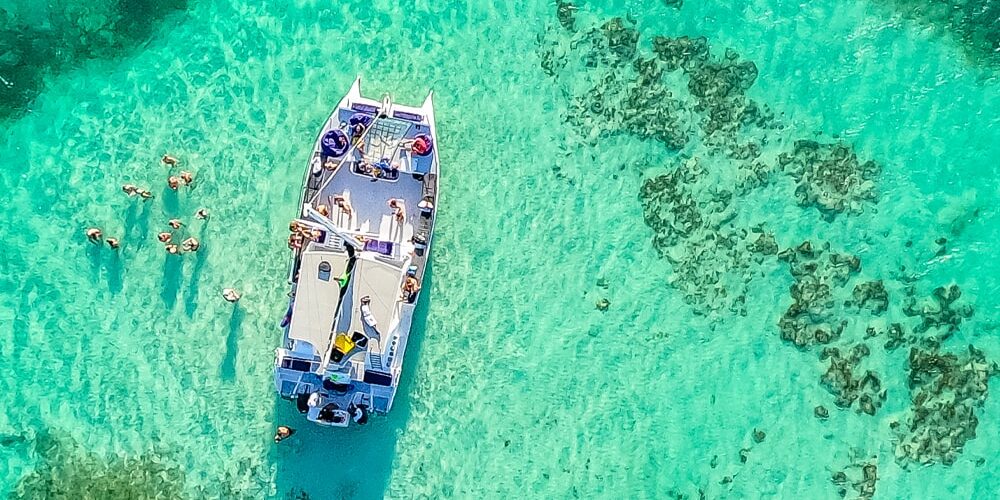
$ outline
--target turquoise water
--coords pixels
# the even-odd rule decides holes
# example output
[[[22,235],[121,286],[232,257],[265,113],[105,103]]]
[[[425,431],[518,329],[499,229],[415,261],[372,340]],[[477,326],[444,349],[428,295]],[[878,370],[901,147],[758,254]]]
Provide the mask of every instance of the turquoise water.
[[[514,2],[498,5],[427,2],[247,2],[200,0],[157,15],[158,22],[101,51],[42,66],[38,94],[4,122],[0,150],[0,410],[0,492],[17,498],[146,497],[156,491],[169,498],[653,497],[720,498],[864,496],[872,484],[877,498],[987,498],[1000,488],[1000,404],[988,364],[1000,359],[1000,270],[993,245],[1000,240],[1000,94],[995,69],[950,28],[886,2],[685,2],[614,2],[579,4],[571,31],[562,26],[554,4]],[[444,177],[429,289],[407,357],[408,378],[391,416],[335,434],[307,427],[291,406],[273,397],[270,370],[285,300],[286,228],[315,129],[359,73],[366,93],[416,102],[434,88]],[[656,37],[705,36],[710,52],[672,67],[652,51]],[[170,258],[154,238],[176,216],[203,242],[199,253]],[[175,154],[198,178],[194,189],[174,193],[167,189],[163,153]],[[118,252],[88,244],[82,230],[95,225],[124,242]],[[150,188],[157,197],[143,204],[119,192],[125,182]],[[902,449],[935,432],[935,448],[910,455]],[[278,447],[270,439],[280,423],[299,430]],[[245,294],[236,308],[218,296],[229,285]],[[983,352],[985,368],[967,351],[970,343]],[[877,479],[866,483],[864,465],[876,465]],[[212,213],[206,222],[191,215],[203,206]],[[944,417],[947,404],[959,405],[958,417]],[[761,119],[744,119],[752,101]],[[791,310],[794,296],[807,312]]]

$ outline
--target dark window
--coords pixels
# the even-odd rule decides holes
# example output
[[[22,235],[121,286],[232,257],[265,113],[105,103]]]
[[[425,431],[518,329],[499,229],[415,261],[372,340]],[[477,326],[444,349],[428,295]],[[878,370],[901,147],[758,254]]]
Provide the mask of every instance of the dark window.
[[[330,281],[332,268],[328,262],[324,261],[319,264],[318,273],[318,278],[323,281]]]
[[[373,371],[366,371],[364,377],[364,382],[375,385],[388,386],[392,386],[392,378],[390,374],[381,372]]]
[[[297,371],[303,372],[307,372],[311,371],[311,363],[307,361],[293,358],[283,358],[281,367]]]

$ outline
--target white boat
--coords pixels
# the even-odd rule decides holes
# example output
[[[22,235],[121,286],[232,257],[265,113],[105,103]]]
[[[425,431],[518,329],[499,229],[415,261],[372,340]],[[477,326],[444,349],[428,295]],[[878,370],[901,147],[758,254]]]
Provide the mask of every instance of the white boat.
[[[322,126],[308,164],[296,218],[290,225],[289,245],[293,253],[290,276],[291,298],[283,322],[283,343],[276,351],[274,378],[277,392],[284,398],[294,401],[308,420],[322,425],[346,427],[352,422],[365,423],[371,414],[385,414],[393,407],[417,301],[425,292],[421,288],[428,261],[438,199],[438,149],[431,93],[418,108],[394,103],[388,95],[379,101],[361,97],[359,77]]]

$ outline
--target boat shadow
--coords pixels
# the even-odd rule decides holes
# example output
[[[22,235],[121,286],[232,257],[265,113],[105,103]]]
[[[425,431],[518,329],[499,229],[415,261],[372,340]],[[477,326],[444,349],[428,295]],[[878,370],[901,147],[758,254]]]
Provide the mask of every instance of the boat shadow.
[[[298,431],[292,438],[274,447],[274,456],[277,467],[276,485],[279,498],[314,498],[361,499],[385,497],[396,452],[396,441],[409,419],[412,411],[410,395],[425,333],[428,313],[431,303],[431,293],[426,293],[421,297],[415,309],[410,339],[406,351],[402,377],[393,408],[388,416],[372,418],[366,426],[354,425],[346,429],[331,429],[312,424],[297,412],[295,403],[276,398],[275,426],[291,424]],[[424,276],[423,290],[432,290],[432,264],[429,264]]]

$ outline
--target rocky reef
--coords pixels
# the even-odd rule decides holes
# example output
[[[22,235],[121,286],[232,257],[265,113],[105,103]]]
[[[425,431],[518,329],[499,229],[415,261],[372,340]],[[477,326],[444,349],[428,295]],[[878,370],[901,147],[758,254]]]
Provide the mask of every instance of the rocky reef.
[[[672,153],[665,163],[616,166],[616,173],[631,167],[645,175],[638,196],[654,250],[672,266],[667,282],[681,293],[693,312],[717,320],[734,315],[746,315],[750,286],[755,277],[784,262],[792,280],[789,305],[776,322],[776,333],[785,343],[804,353],[819,347],[824,368],[817,379],[839,409],[874,416],[888,399],[887,386],[904,375],[887,370],[900,347],[908,346],[920,353],[936,352],[973,313],[955,284],[937,288],[926,298],[917,298],[915,280],[865,275],[860,257],[844,250],[835,233],[787,247],[796,236],[777,234],[767,222],[740,208],[762,197],[816,214],[818,228],[877,207],[882,165],[861,157],[848,142],[822,139],[821,133],[796,140],[781,118],[748,95],[760,76],[757,66],[731,49],[714,47],[706,37],[651,36],[648,53],[633,20],[619,18],[592,22],[571,3],[559,1],[556,11],[558,24],[538,38],[542,69],[560,85],[567,98],[566,118],[581,145],[594,146],[607,136],[624,135],[655,143]],[[945,454],[928,454],[925,435],[954,434],[948,429],[969,427],[971,420],[960,415],[973,404],[967,397],[949,392],[957,378],[977,378],[959,367],[949,367],[948,376],[928,377],[932,371],[917,367],[919,384],[911,384],[913,407],[900,448],[907,443],[903,457],[917,456],[943,462]],[[842,471],[843,496],[851,487],[862,499],[874,496],[877,469],[874,463],[852,464],[854,477]],[[820,419],[831,418],[827,406],[817,405],[812,415]],[[928,355],[911,355],[911,366],[927,366]],[[942,402],[949,397],[960,400],[951,411]],[[885,356],[871,356],[873,347],[883,345]],[[987,395],[983,388],[974,399],[980,402]],[[923,422],[933,421],[934,434]]]
[[[674,169],[645,181],[639,193],[646,224],[654,230],[653,245],[661,257],[672,263],[674,271],[668,281],[683,293],[686,301],[696,307],[696,312],[706,313],[725,309],[745,316],[745,286],[750,280],[745,271],[750,264],[747,242],[750,232],[727,223],[734,213],[733,192],[698,181],[708,174],[695,158],[680,162]]]
[[[794,179],[796,186],[794,194],[799,205],[815,207],[829,221],[842,212],[861,213],[864,203],[876,201],[875,180],[881,172],[881,167],[872,161],[861,162],[854,151],[845,144],[823,144],[809,140],[800,140],[795,142],[792,152],[781,154],[778,159],[781,170]]]
[[[838,486],[838,494],[842,497],[846,497],[849,492],[847,488],[849,485],[858,496],[856,497],[861,500],[869,500],[874,497],[876,486],[878,479],[878,469],[877,464],[873,461],[866,461],[852,464],[839,471],[833,473],[831,477],[831,481]]]
[[[1000,4],[992,0],[942,0],[931,2],[924,0],[882,0],[904,16],[935,28],[957,40],[964,48],[970,59],[985,65],[1000,68],[1000,27]]]
[[[914,346],[910,351],[908,385],[910,389],[912,406],[906,421],[890,424],[901,435],[896,447],[896,458],[902,465],[937,463],[948,465],[954,463],[966,442],[976,437],[976,430],[979,422],[975,411],[982,406],[988,394],[988,381],[1000,372],[996,362],[990,363],[983,352],[970,345],[967,354],[961,355],[942,352],[939,348],[922,349]]]
[[[961,296],[961,290],[956,284],[934,288],[930,298],[922,300],[917,300],[912,286],[908,291],[903,307],[904,314],[911,317],[919,317],[922,322],[913,329],[916,334],[924,334],[931,330],[943,330],[943,335],[933,340],[937,342],[945,340],[958,330],[963,320],[972,316],[974,310],[969,304],[957,303]]]
[[[862,360],[870,355],[870,350],[866,343],[856,343],[845,353],[836,347],[827,347],[823,349],[819,359],[829,361],[828,369],[821,378],[821,384],[830,392],[836,396],[835,403],[838,407],[846,409],[852,407],[857,401],[857,412],[874,415],[886,400],[887,392],[882,386],[881,380],[877,373],[866,369],[863,374],[859,374],[859,366]]]
[[[132,457],[115,457],[108,459],[89,453],[67,438],[45,433],[36,437],[34,442],[39,464],[36,469],[20,479],[10,496],[10,500],[64,499],[125,500],[179,499],[186,498],[183,493],[184,475],[181,468],[168,459],[155,453]]]
[[[187,0],[157,0],[103,1],[56,0],[45,2],[14,2],[0,6],[0,119],[21,113],[40,90],[45,76],[88,59],[117,57],[148,39],[162,20],[171,13],[187,8]]]
[[[840,337],[846,322],[837,318],[835,311],[838,302],[834,300],[833,291],[844,287],[850,277],[858,272],[861,266],[860,258],[852,255],[830,252],[830,244],[826,243],[820,248],[814,248],[811,242],[806,240],[794,249],[789,248],[778,254],[778,258],[788,264],[789,270],[795,281],[791,287],[790,292],[793,302],[782,316],[778,324],[782,339],[802,349],[817,344],[827,344]]]

